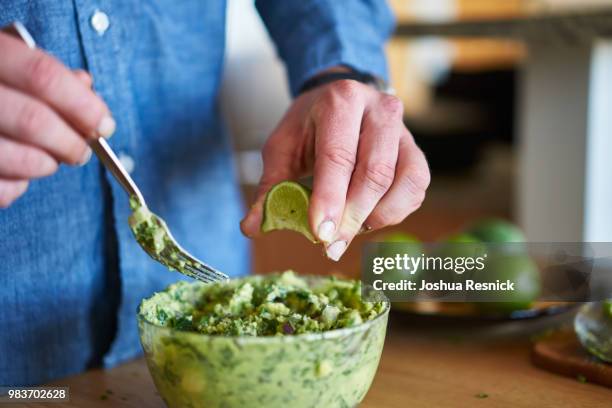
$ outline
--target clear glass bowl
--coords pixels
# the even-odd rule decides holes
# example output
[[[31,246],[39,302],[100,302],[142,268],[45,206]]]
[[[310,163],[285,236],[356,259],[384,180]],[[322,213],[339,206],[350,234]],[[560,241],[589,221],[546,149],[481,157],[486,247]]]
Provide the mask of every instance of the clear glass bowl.
[[[590,353],[607,362],[612,362],[612,318],[604,315],[603,308],[603,302],[593,302],[582,305],[574,321],[574,327],[578,338],[581,343]]]
[[[231,337],[206,335],[194,332],[188,332],[155,325],[138,316],[140,337],[149,369],[159,393],[170,408],[201,407],[212,408],[219,407],[262,408],[289,407],[293,408],[310,407],[353,407],[359,404],[367,393],[376,372],[383,348],[390,305],[386,301],[384,311],[374,319],[357,326],[325,332],[283,336],[255,337]]]

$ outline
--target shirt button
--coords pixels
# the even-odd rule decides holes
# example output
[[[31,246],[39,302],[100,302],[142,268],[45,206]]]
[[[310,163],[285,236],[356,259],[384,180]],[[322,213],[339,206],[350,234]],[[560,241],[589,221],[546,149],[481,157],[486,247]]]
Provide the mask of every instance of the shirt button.
[[[99,35],[103,35],[110,26],[110,21],[108,15],[100,10],[96,10],[90,19],[90,23],[93,28]]]
[[[128,173],[132,173],[135,167],[135,163],[133,158],[130,156],[122,152],[120,152],[118,156],[118,158],[120,162]]]

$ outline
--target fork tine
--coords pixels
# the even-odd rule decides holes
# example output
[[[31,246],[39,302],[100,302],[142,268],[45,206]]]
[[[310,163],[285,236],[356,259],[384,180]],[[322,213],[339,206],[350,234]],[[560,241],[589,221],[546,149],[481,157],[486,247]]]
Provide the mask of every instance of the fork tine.
[[[196,271],[197,276],[205,275],[209,281],[218,281],[229,280],[228,276],[194,257],[187,251],[179,245],[164,222],[164,227],[168,236],[176,250],[175,253],[188,265],[192,266]]]
[[[208,275],[212,279],[216,281],[221,280],[226,280],[230,278],[222,272],[220,272],[211,266],[206,264],[195,257],[177,245],[180,251],[178,253],[179,258],[183,261],[188,265],[204,274]]]
[[[206,276],[213,281],[225,280],[229,280],[229,277],[206,264],[200,261],[186,252],[180,252],[179,255],[185,263],[193,269]]]
[[[132,230],[138,242],[151,257],[162,264],[178,272],[207,283],[219,281],[229,280],[228,276],[194,257],[181,247],[173,236],[164,220],[155,214],[151,213],[155,221],[165,234],[165,246],[161,253],[154,252],[140,241],[138,236],[134,230]]]
[[[217,279],[212,276],[206,271],[201,270],[194,267],[190,265],[186,265],[183,269],[190,273],[191,274],[193,274],[193,277],[201,281],[203,281],[207,283],[211,283],[219,280]]]
[[[185,258],[180,259],[176,262],[169,262],[167,257],[157,255],[149,254],[153,259],[170,268],[177,271],[181,271],[181,270],[191,277],[204,282],[209,283],[221,280],[213,276],[205,270],[202,270],[195,267],[189,262],[185,262]],[[178,263],[182,260],[186,264],[182,266]]]

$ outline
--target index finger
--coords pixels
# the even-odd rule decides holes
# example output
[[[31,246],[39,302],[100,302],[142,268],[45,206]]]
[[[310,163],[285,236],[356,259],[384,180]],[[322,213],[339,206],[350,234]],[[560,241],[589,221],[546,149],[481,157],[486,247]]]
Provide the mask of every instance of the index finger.
[[[19,40],[4,34],[0,34],[0,47],[5,55],[11,56],[0,60],[0,81],[42,100],[56,111],[83,135],[89,138],[108,137],[115,131],[115,123],[105,103],[72,72],[58,60],[43,51],[29,48]]]
[[[338,94],[332,93],[321,101],[321,107],[315,115],[315,156],[313,180],[313,190],[310,203],[309,216],[312,230],[322,242],[331,242],[336,232],[341,220],[345,204],[348,187],[355,164],[359,139],[361,124],[364,108],[364,104],[359,101],[354,100],[354,93],[349,89],[346,93],[341,90]]]

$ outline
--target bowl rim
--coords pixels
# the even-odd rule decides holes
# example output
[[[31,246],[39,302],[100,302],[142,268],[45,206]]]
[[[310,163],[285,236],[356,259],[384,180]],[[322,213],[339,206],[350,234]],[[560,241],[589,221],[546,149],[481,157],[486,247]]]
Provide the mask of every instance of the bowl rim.
[[[301,341],[313,341],[333,339],[361,332],[366,330],[382,319],[387,317],[391,308],[391,303],[380,291],[376,291],[383,297],[384,310],[374,318],[355,326],[348,327],[320,332],[306,333],[291,335],[255,336],[237,336],[215,335],[206,334],[192,331],[185,331],[155,324],[146,319],[139,311],[142,303],[154,296],[157,292],[141,300],[136,312],[140,335],[142,335],[142,331],[141,324],[160,330],[188,338],[198,339],[198,341],[231,341],[240,345],[245,344],[276,343],[289,343]],[[297,275],[303,278],[314,279],[323,279],[330,276],[322,275]],[[369,284],[364,287],[374,290]],[[235,279],[238,279],[253,275],[247,275]]]

